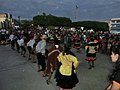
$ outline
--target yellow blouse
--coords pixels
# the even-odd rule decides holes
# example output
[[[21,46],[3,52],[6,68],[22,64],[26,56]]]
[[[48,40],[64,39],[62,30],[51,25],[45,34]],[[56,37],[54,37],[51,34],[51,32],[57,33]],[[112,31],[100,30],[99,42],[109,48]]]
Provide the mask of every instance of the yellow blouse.
[[[95,47],[98,49],[98,45],[96,43],[92,42],[89,42],[89,44],[95,44],[97,45],[92,46],[94,45],[89,45],[85,46],[85,50],[87,50],[88,47],[89,49],[88,53],[95,53],[96,52]]]
[[[70,55],[66,55],[66,52],[64,56],[62,55],[62,51],[58,56],[57,59],[58,57],[59,62],[63,63],[62,64],[60,67],[59,71],[62,75],[69,76],[72,74],[72,62],[73,64],[76,69],[79,64],[79,62],[75,56]]]

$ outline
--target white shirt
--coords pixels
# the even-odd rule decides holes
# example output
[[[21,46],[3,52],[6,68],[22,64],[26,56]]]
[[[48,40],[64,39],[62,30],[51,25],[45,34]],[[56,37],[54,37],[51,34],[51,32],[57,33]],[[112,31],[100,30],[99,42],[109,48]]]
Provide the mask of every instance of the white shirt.
[[[46,41],[45,40],[41,40],[41,42],[40,40],[36,46],[36,52],[39,53],[45,54]]]
[[[33,46],[35,42],[34,38],[33,40],[32,38],[27,44],[27,46],[31,46],[33,49]]]
[[[5,34],[6,32],[5,28],[4,30],[3,28],[1,31],[1,34]]]
[[[18,38],[17,42],[20,47],[21,43],[19,39]]]
[[[19,42],[19,46],[24,46],[24,39],[20,39]]]
[[[11,41],[14,40],[14,35],[12,33],[9,37],[9,38]]]

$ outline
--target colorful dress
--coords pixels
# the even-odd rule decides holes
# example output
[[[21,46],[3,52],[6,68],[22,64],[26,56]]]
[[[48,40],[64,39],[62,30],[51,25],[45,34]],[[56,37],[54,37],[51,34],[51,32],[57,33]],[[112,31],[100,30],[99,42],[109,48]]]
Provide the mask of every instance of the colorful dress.
[[[89,61],[93,61],[96,60],[96,54],[97,50],[98,46],[97,48],[97,43],[93,42],[89,42],[85,48],[86,52],[86,56],[85,60]]]
[[[80,49],[80,38],[78,37],[76,37],[74,43],[74,48],[79,49]]]
[[[63,53],[60,53],[58,57],[58,59],[61,64],[59,68],[58,68],[56,72],[55,77],[57,83],[57,87],[58,86],[65,89],[69,89],[75,87],[76,85],[79,81],[77,77],[75,68],[77,68],[79,64],[79,63],[76,57],[71,54],[71,52],[68,54],[64,53],[66,54],[64,56]]]

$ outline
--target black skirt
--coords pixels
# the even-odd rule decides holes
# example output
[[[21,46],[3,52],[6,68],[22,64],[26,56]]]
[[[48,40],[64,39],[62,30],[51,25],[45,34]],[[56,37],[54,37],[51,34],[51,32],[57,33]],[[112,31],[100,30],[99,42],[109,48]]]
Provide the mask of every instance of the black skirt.
[[[72,75],[71,76],[67,76],[63,75],[59,72],[59,67],[56,71],[55,77],[57,84],[55,85],[62,87],[60,88],[69,89],[75,87],[76,85],[79,81],[76,74],[75,75],[74,71],[72,71]]]

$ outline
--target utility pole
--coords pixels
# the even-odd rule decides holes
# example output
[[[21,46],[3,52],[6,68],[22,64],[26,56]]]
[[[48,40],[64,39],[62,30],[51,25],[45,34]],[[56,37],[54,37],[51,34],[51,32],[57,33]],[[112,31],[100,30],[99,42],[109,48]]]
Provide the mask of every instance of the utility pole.
[[[75,9],[75,20],[77,20],[77,18],[78,6],[76,4]]]
[[[21,24],[20,16],[18,16],[19,28]]]

